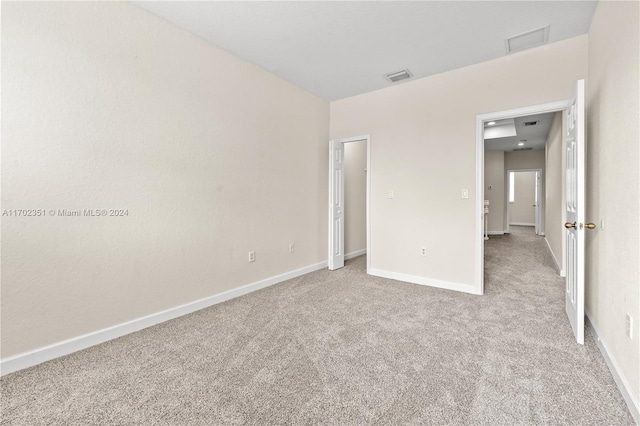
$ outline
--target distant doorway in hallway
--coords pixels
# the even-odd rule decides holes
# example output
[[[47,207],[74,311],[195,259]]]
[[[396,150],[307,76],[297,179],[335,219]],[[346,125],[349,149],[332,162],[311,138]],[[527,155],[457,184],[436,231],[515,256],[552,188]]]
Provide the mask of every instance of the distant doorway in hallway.
[[[528,226],[533,227],[536,235],[544,235],[543,220],[544,216],[542,198],[542,169],[528,170],[508,170],[506,183],[507,189],[507,209],[506,232],[510,232],[510,226]]]

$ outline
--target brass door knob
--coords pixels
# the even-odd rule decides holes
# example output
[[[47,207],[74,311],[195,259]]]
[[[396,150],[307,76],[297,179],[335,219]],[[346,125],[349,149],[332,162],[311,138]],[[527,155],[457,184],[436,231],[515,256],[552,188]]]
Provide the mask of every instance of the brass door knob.
[[[576,224],[575,222],[573,223],[567,222],[564,224],[565,228],[569,229],[574,228],[572,229],[576,229]]]
[[[589,223],[585,224],[585,226],[586,228],[591,230],[596,228],[596,225],[593,223]]]

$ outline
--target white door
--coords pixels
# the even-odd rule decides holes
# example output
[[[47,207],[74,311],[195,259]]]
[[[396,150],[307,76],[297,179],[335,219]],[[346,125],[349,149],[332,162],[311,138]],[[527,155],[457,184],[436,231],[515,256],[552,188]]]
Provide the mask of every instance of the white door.
[[[566,311],[574,334],[579,344],[584,344],[584,281],[585,259],[585,165],[585,107],[584,80],[578,80],[574,95],[570,100],[566,116],[567,133],[566,138],[566,235],[567,261],[566,292]]]
[[[328,266],[330,270],[338,269],[344,267],[344,144],[340,141],[330,141],[330,174],[329,227],[330,231],[329,240]]]

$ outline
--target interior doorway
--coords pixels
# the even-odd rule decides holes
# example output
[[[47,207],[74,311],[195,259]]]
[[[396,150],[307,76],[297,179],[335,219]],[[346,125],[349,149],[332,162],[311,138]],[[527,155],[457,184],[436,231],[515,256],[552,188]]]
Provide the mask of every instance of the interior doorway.
[[[525,138],[518,137],[516,133],[511,134],[505,133],[510,127],[524,126],[525,122],[538,121],[535,117],[567,110],[568,101],[560,101],[551,103],[480,115],[476,116],[477,136],[476,152],[477,164],[476,189],[478,196],[476,202],[476,224],[477,228],[476,243],[476,277],[477,293],[484,294],[484,236],[486,231],[490,238],[492,234],[502,234],[509,233],[508,205],[508,189],[509,171],[524,170],[540,171],[539,188],[544,188],[545,183],[544,166],[546,159],[544,149],[540,150],[538,156],[541,165],[532,166],[527,163],[523,163],[523,158],[533,154],[526,155],[522,153],[536,151]],[[538,231],[543,235],[545,230],[545,223],[543,211],[545,200],[545,193],[541,191],[538,196],[539,212],[537,220],[538,224]],[[485,157],[487,162],[495,160],[502,163],[502,169],[494,173],[493,178],[499,185],[489,181],[489,169],[485,170]],[[501,149],[496,145],[505,141],[511,144],[510,149]],[[488,216],[489,229],[485,231],[485,207],[489,211]],[[496,188],[501,186],[503,192],[496,193]],[[485,205],[485,201],[489,201],[489,205]],[[485,176],[487,180],[485,185]]]
[[[369,272],[371,259],[370,226],[370,197],[371,189],[370,166],[370,135],[355,137],[330,141],[329,172],[329,227],[328,250],[328,269],[333,270],[338,269],[344,266],[344,260],[367,253],[367,273]],[[362,215],[363,209],[365,226],[361,227]],[[361,248],[363,236],[365,241],[365,248]],[[366,185],[362,194],[362,181]],[[364,210],[362,203],[364,195]]]
[[[527,226],[534,227],[535,235],[544,236],[543,219],[544,219],[543,188],[542,181],[543,173],[542,169],[520,169],[518,170],[508,170],[506,182],[507,203],[506,222],[506,233],[510,232],[509,227],[513,225],[518,226]]]

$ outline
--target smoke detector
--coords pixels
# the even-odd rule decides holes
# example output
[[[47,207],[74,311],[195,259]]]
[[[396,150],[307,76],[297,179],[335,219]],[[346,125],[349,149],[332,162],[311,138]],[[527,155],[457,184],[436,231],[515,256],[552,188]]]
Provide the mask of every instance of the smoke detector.
[[[550,25],[529,31],[518,35],[513,36],[505,40],[505,46],[507,54],[539,46],[548,43]]]
[[[403,70],[389,73],[385,75],[385,78],[390,81],[394,83],[398,81],[410,78],[413,76],[407,68]]]

